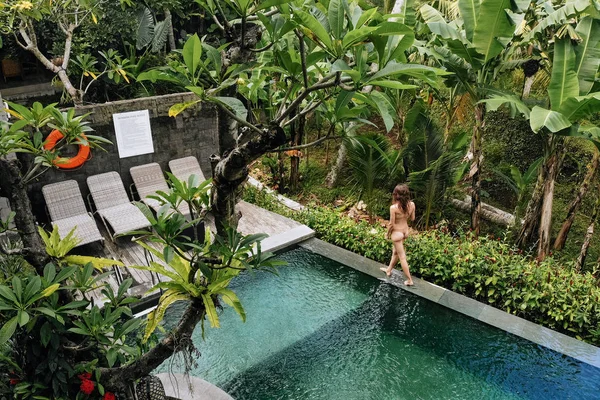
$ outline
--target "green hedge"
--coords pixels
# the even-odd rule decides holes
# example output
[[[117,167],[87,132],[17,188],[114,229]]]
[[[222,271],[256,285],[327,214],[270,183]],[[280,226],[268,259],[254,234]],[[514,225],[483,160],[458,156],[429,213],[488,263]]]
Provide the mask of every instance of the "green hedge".
[[[475,239],[469,231],[453,235],[431,230],[408,238],[406,242],[407,258],[412,272],[423,279],[550,328],[570,335],[594,344],[600,344],[600,290],[596,278],[590,273],[581,274],[574,272],[571,265],[560,264],[553,258],[538,262],[522,254],[498,238],[482,237]],[[282,206],[271,196],[250,188],[245,195],[246,200],[294,219],[312,228],[321,239],[377,261],[387,264],[391,255],[391,244],[384,239],[385,227],[371,225],[366,222],[357,222],[333,210],[313,205],[302,212],[294,212]]]

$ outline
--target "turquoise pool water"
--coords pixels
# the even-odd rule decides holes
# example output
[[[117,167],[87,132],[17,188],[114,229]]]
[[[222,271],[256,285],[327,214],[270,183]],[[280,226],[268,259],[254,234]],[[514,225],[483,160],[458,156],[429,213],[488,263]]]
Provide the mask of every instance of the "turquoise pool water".
[[[600,370],[489,326],[382,282],[328,259],[301,249],[295,249],[280,256],[290,264],[279,269],[279,277],[265,272],[240,276],[232,285],[245,307],[248,321],[244,324],[232,310],[226,308],[221,314],[221,329],[206,329],[206,340],[202,341],[199,328],[193,336],[201,355],[192,373],[222,388],[237,399],[321,399],[325,400],[436,399],[600,399]],[[175,358],[159,369],[181,371],[180,361]],[[168,314],[167,324],[175,321],[182,309],[174,307]]]

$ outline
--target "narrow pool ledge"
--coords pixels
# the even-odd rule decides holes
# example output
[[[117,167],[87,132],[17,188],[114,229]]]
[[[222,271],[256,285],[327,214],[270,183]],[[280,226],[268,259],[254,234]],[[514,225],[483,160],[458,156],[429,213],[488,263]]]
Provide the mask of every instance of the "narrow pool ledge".
[[[600,368],[600,348],[586,343],[518,317],[418,278],[413,278],[415,285],[411,287],[403,286],[404,275],[396,269],[391,278],[387,278],[384,272],[380,270],[384,265],[318,239],[313,238],[300,243],[299,246],[328,258],[332,259],[383,281],[394,285],[412,293],[515,335],[578,360]]]

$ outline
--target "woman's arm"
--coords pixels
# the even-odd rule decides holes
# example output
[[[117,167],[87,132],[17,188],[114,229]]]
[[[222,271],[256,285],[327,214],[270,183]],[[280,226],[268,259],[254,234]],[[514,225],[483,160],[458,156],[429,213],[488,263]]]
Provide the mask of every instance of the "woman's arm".
[[[390,209],[390,220],[388,225],[388,229],[386,233],[386,239],[391,239],[391,234],[393,230],[395,222],[395,214],[393,206],[391,206]]]
[[[411,212],[410,217],[411,222],[414,222],[415,218],[416,205],[411,201],[412,208]]]

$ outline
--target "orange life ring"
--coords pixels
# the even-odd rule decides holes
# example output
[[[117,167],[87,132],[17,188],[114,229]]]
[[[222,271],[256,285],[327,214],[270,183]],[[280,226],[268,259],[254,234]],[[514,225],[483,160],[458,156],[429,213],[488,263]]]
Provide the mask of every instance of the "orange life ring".
[[[73,169],[78,167],[84,164],[88,160],[90,153],[90,147],[87,145],[79,144],[79,150],[77,155],[71,158],[59,157],[54,160],[53,164],[59,168],[64,169]],[[61,132],[57,130],[53,130],[47,137],[44,145],[44,149],[51,150],[55,147],[57,142],[65,136]],[[83,139],[87,140],[86,136],[82,134]]]

